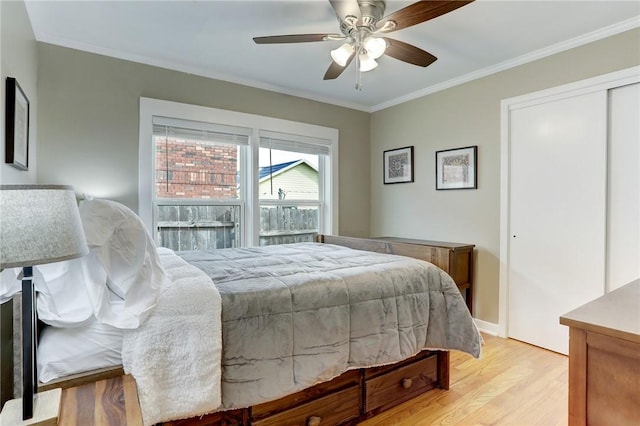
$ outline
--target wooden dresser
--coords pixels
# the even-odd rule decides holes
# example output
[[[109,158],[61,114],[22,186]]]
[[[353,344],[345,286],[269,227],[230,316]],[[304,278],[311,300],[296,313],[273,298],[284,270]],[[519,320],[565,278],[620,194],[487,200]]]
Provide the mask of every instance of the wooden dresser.
[[[640,279],[639,279],[588,303],[560,317],[560,323],[570,327],[569,359],[569,425],[640,425]]]
[[[337,244],[357,249],[401,255],[428,261],[436,265],[452,277],[464,297],[469,311],[473,314],[473,256],[474,245],[457,243],[389,237],[375,237],[367,240],[368,247],[363,248],[363,239],[338,236],[322,235],[323,243]],[[351,239],[354,244],[348,244]]]

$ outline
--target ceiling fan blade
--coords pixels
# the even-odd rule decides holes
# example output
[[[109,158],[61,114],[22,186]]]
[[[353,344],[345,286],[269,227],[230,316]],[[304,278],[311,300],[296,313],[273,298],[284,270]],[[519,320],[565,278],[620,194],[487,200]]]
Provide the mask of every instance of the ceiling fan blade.
[[[436,61],[438,59],[431,54],[421,49],[407,43],[397,40],[385,37],[384,40],[388,43],[385,54],[399,60],[419,66],[425,67]]]
[[[430,20],[466,5],[475,0],[457,0],[437,1],[423,0],[412,4],[389,15],[380,20],[376,26],[382,32],[387,33],[405,28]],[[395,26],[391,23],[395,21]]]
[[[265,44],[288,43],[316,42],[320,41],[345,39],[345,36],[338,34],[299,34],[297,35],[282,35],[274,36],[254,37],[253,39],[256,44]]]
[[[353,16],[359,19],[361,15],[360,8],[357,0],[329,0],[330,3],[341,22],[344,21],[347,16]]]
[[[344,67],[339,65],[333,61],[331,63],[324,76],[323,80],[330,80],[335,79],[340,76],[345,69],[349,66],[355,56],[355,51],[349,58],[346,63]]]

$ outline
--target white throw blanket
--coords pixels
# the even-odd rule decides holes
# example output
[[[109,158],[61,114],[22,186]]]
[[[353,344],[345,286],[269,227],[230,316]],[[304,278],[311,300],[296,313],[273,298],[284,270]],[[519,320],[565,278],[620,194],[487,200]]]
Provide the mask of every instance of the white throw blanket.
[[[190,417],[215,411],[221,405],[221,298],[210,278],[197,268],[188,264],[170,250],[159,249],[160,260],[166,272],[169,283],[162,288],[159,302],[147,320],[138,328],[124,331],[122,359],[125,372],[133,375],[137,383],[144,424],[151,425],[159,422]]]

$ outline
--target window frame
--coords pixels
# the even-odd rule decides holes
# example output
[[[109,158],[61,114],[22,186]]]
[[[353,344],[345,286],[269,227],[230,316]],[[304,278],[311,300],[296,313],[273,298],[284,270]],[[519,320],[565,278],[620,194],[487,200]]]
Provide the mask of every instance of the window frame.
[[[338,235],[338,166],[339,162],[338,153],[338,130],[333,128],[257,115],[201,106],[141,97],[139,107],[139,159],[138,188],[138,214],[149,231],[154,235],[155,217],[155,161],[153,137],[153,116],[159,116],[187,120],[209,122],[252,129],[249,136],[249,146],[241,156],[241,183],[238,200],[204,200],[211,204],[241,204],[241,245],[247,247],[257,246],[259,242],[260,216],[260,203],[258,183],[260,131],[270,131],[327,140],[329,148],[328,158],[321,160],[322,166],[326,172],[321,174],[323,180],[320,186],[320,232]],[[163,205],[172,199],[161,198]],[[183,202],[194,199],[175,199]]]

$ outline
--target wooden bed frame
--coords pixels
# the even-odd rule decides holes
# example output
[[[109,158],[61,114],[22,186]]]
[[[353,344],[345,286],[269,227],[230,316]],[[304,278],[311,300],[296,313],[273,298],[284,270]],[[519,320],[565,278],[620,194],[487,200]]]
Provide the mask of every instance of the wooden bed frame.
[[[328,382],[322,383],[278,400],[242,409],[219,412],[196,418],[162,423],[168,425],[238,425],[275,426],[304,424],[309,426],[330,425],[353,425],[435,388],[449,389],[449,351],[425,351],[411,358],[392,365],[365,369],[350,370]],[[2,394],[2,404],[13,396],[5,388],[13,384],[13,359],[6,360],[5,344],[12,339],[12,321],[6,320],[13,317],[11,302],[1,305],[0,333],[3,348],[1,364]],[[318,235],[317,242],[341,245],[356,249],[385,253],[394,253],[394,242],[350,237]],[[118,367],[98,370],[66,377],[46,384],[42,384],[37,388],[42,391],[58,387],[67,388],[125,374],[122,369]]]

